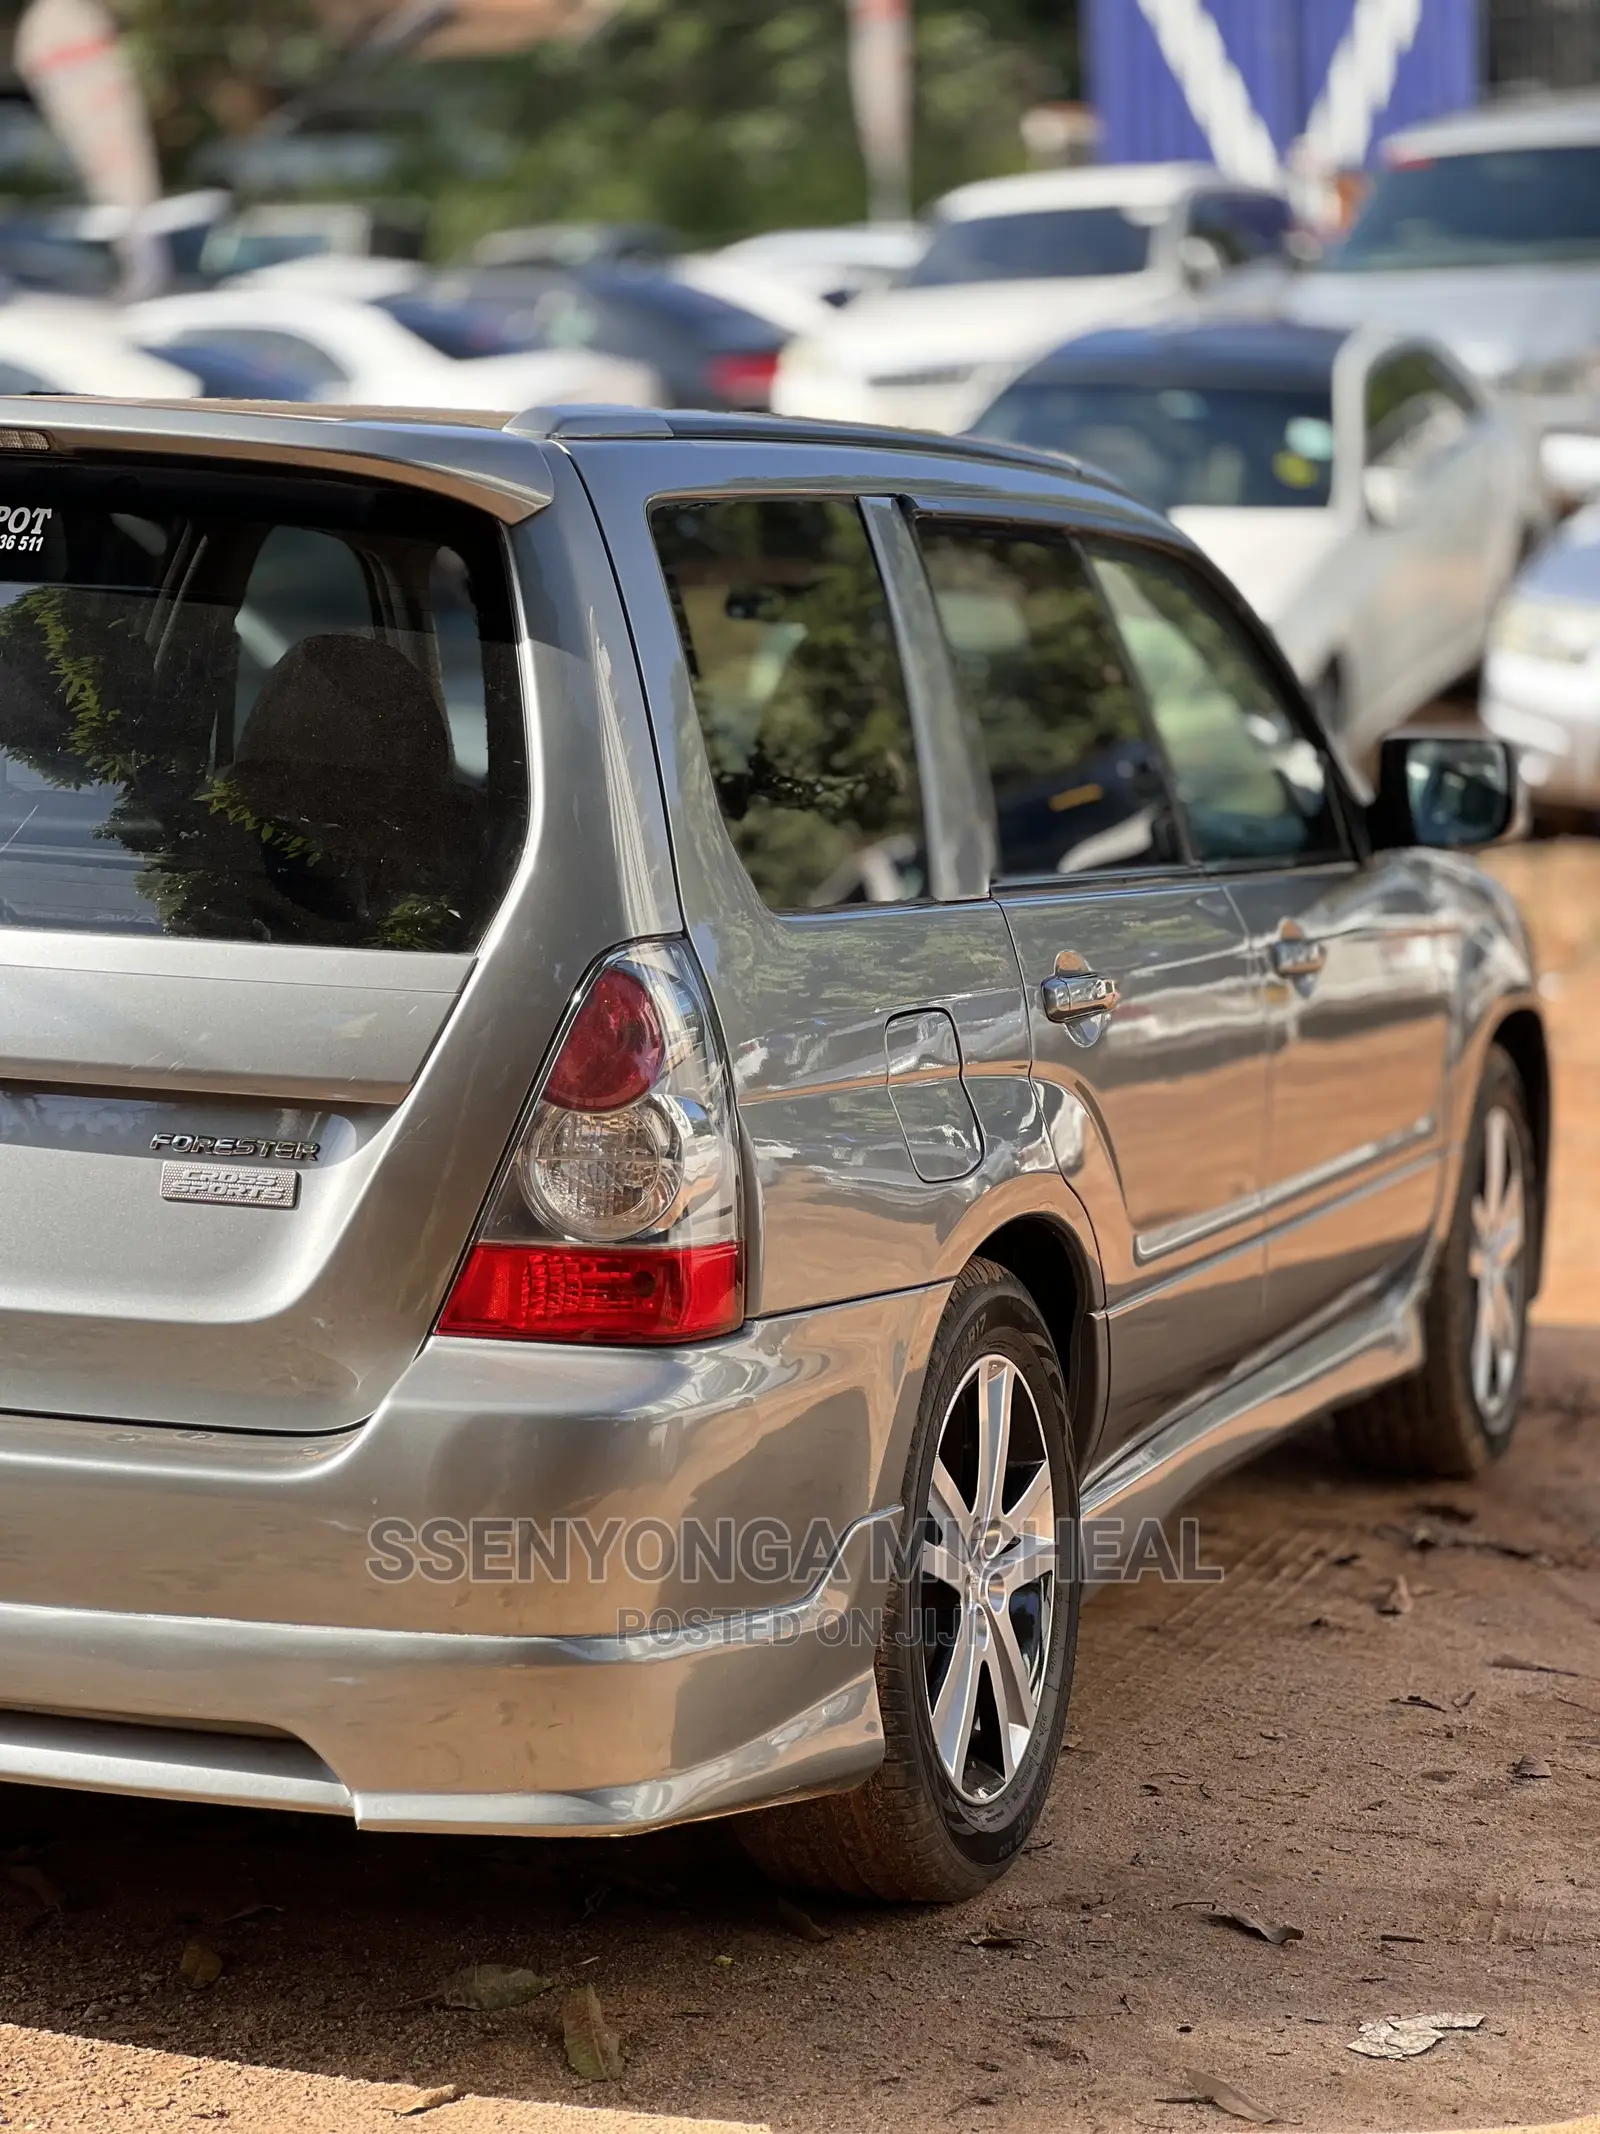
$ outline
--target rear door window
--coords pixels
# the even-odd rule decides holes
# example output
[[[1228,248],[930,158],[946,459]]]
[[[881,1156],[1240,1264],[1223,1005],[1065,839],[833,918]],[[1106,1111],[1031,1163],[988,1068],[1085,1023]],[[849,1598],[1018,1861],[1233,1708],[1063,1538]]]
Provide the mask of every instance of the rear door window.
[[[1261,654],[1207,586],[1175,558],[1144,549],[1096,544],[1091,551],[1097,576],[1142,683],[1172,771],[1192,847],[1202,861],[1230,865],[1289,860],[1320,861],[1343,856],[1342,836],[1325,760],[1285,701]]]
[[[774,910],[797,910],[916,898],[926,891],[926,859],[918,768],[908,703],[883,588],[858,505],[849,500],[687,499],[658,505],[651,514],[652,532],[677,620],[722,818],[757,891]]]
[[[526,832],[527,768],[505,572],[497,530],[441,500],[344,483],[282,483],[249,475],[58,469],[5,475],[13,496],[0,517],[0,925],[459,953],[476,945],[506,889]]]
[[[1138,692],[1098,591],[1070,540],[1050,533],[923,520],[918,527],[923,556],[957,674],[980,731],[994,790],[999,838],[999,877],[1013,881],[1169,863],[1183,856],[1160,754],[1148,730]]]

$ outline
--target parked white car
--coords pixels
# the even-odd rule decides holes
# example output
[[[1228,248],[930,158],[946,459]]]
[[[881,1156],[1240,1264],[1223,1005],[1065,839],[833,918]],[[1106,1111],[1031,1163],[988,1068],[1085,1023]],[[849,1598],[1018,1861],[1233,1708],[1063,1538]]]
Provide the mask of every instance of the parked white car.
[[[42,295],[17,297],[0,304],[0,393],[9,395],[45,392],[145,399],[194,397],[199,389],[197,379],[185,369],[128,343],[118,314],[103,305],[71,298]]]
[[[1228,183],[1209,166],[1170,164],[1059,170],[975,183],[944,197],[933,214],[930,242],[898,287],[858,297],[817,331],[790,344],[780,363],[772,401],[778,412],[953,430],[965,429],[1008,379],[1071,334],[1186,308],[1223,274],[1240,267],[1288,266],[1290,206],[1276,193]]]
[[[1521,772],[1539,812],[1600,811],[1600,502],[1591,502],[1567,521],[1522,572],[1494,619],[1483,681],[1481,716],[1489,730],[1518,746]]]
[[[928,245],[929,231],[923,224],[908,222],[776,229],[743,238],[713,251],[687,255],[679,267],[692,280],[701,269],[744,271],[780,282],[817,301],[837,305],[868,292],[888,288],[909,273]]]
[[[461,305],[432,305],[406,294],[372,303],[267,283],[158,299],[131,307],[126,315],[130,337],[180,353],[186,340],[252,357],[296,374],[316,401],[407,407],[510,409],[560,401],[655,404],[659,383],[649,366],[579,348],[454,355],[445,351],[494,344],[495,322]]]
[[[1416,338],[1251,320],[1221,320],[1096,333],[1063,346],[1016,381],[978,421],[981,433],[1060,450],[1094,464],[1170,515],[1233,581],[1269,625],[1347,751],[1359,753],[1480,662],[1493,609],[1543,523],[1530,447],[1518,429],[1440,347]]]

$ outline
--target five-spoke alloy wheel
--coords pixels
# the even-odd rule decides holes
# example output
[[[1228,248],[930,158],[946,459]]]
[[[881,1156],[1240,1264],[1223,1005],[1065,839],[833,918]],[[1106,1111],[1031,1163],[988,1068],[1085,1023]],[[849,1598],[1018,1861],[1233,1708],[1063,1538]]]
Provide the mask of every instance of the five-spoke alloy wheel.
[[[1050,1642],[1058,1554],[1055,1495],[1049,1456],[1032,1395],[1020,1369],[1006,1353],[985,1354],[967,1370],[947,1408],[931,1473],[919,1569],[926,1688],[935,1747],[949,1781],[966,1801],[989,1801],[1014,1778],[1033,1737]]]
[[[1003,1266],[974,1259],[955,1281],[929,1358],[905,1470],[899,1575],[890,1588],[874,1665],[886,1749],[879,1772],[856,1790],[750,1815],[737,1826],[747,1852],[776,1879],[892,1900],[948,1901],[974,1895],[1005,1870],[1027,1839],[1045,1805],[1066,1719],[1081,1593],[1076,1571],[1076,1481],[1063,1375],[1055,1346],[1029,1292]]]

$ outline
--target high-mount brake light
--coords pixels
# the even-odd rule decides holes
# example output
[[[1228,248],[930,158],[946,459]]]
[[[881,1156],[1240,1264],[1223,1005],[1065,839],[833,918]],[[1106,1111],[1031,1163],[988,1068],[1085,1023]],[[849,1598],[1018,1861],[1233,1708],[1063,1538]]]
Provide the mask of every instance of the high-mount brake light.
[[[441,1315],[440,1333],[486,1338],[596,1343],[685,1342],[732,1331],[743,1319],[738,1148],[728,1076],[698,972],[685,944],[645,944],[611,957],[586,983]]]

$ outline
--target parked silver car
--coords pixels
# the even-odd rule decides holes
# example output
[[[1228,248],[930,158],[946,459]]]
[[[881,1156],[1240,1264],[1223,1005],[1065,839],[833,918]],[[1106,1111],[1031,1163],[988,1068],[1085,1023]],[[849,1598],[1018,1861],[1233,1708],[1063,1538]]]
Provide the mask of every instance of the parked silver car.
[[[1313,323],[1373,326],[1437,339],[1482,380],[1498,389],[1531,439],[1600,424],[1600,98],[1592,89],[1570,95],[1518,98],[1420,125],[1387,141],[1376,187],[1349,234],[1320,271],[1302,277],[1287,299],[1294,316]],[[1558,459],[1546,469],[1553,489],[1561,493]]]
[[[895,1899],[973,1893],[1016,1856],[1044,1801],[1066,1716],[1082,1588],[1149,1554],[1155,1519],[1214,1472],[1323,1410],[1362,1459],[1436,1474],[1477,1471],[1512,1434],[1540,1249],[1549,1077],[1525,936],[1507,896],[1464,855],[1509,827],[1515,778],[1504,742],[1410,734],[1389,741],[1376,804],[1355,801],[1281,656],[1211,565],[1160,515],[1058,460],[985,442],[624,409],[433,420],[29,400],[0,403],[0,914],[6,929],[0,1134],[0,1778],[345,1814],[369,1830],[601,1834],[738,1810],[747,1848],[777,1875]]]

